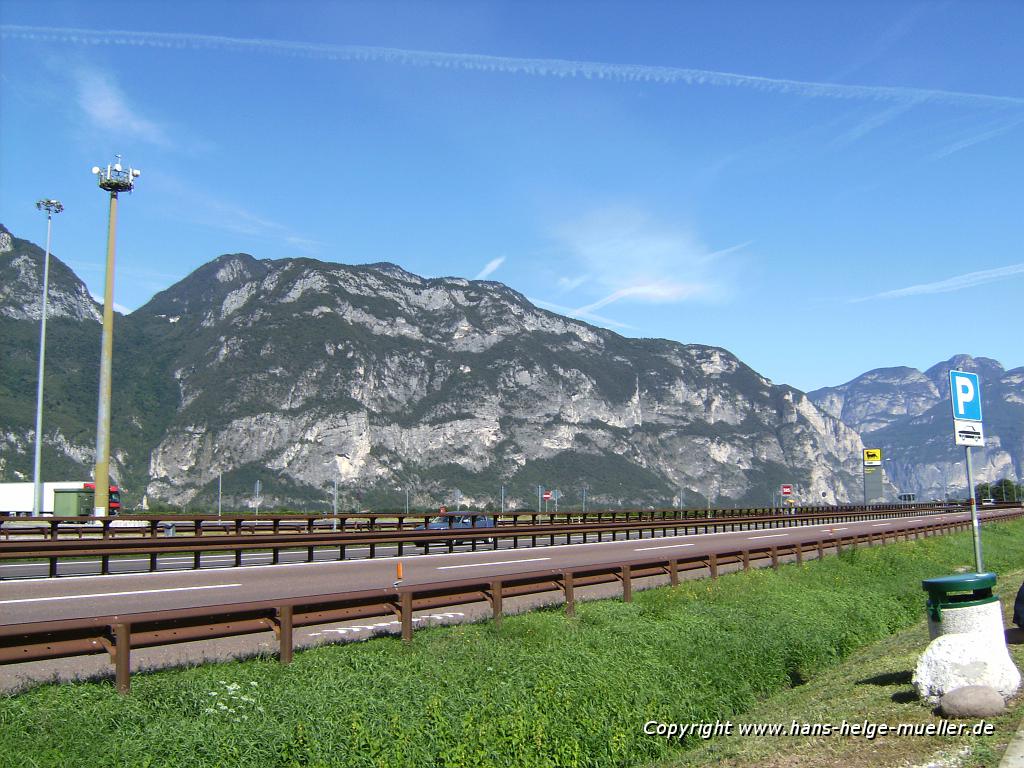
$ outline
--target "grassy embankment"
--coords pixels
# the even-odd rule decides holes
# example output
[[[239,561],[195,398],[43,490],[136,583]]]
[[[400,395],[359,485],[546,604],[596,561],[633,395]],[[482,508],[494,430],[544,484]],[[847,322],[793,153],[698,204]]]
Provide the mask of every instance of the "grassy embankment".
[[[956,535],[849,552],[801,567],[788,566],[638,593],[632,605],[612,600],[581,604],[574,620],[554,609],[506,619],[499,630],[489,623],[418,631],[411,646],[390,638],[300,652],[288,668],[269,658],[134,676],[132,696],[120,698],[108,683],[47,686],[0,700],[0,765],[119,765],[558,766],[623,766],[670,761],[695,744],[675,745],[641,732],[645,721],[694,722],[731,718],[831,667],[857,649],[920,622],[925,598],[919,581],[971,563],[970,534]],[[1000,573],[1024,568],[1024,521],[985,526],[986,566]]]

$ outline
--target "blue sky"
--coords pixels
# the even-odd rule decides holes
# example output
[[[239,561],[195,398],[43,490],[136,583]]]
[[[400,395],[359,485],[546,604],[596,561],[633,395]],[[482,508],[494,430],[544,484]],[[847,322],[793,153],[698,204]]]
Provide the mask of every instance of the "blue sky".
[[[1024,295],[1024,87],[1024,4],[1016,2],[472,3],[49,2],[0,1],[0,220],[17,235],[43,243],[46,221],[33,202],[55,196],[67,206],[54,225],[54,250],[100,295],[107,205],[88,169],[119,154],[144,173],[119,208],[116,302],[130,311],[217,254],[245,251],[259,258],[307,257],[349,263],[392,261],[419,275],[498,279],[543,306],[625,334],[723,346],[770,379],[807,389],[843,382],[871,368],[894,365],[927,367],[958,352],[994,357],[1009,367],[1024,365],[1021,312]]]

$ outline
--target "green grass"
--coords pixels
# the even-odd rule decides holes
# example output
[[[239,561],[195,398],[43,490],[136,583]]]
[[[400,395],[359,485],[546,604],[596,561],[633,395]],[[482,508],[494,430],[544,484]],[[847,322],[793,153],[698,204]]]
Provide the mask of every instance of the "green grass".
[[[417,631],[409,646],[391,638],[299,652],[290,667],[267,659],[135,675],[131,697],[119,697],[108,682],[42,687],[0,700],[0,766],[116,766],[626,766],[669,763],[697,744],[671,744],[641,732],[645,721],[690,722],[732,718],[834,666],[852,652],[922,621],[925,597],[919,581],[971,563],[970,535],[957,535],[854,551],[809,564],[733,575],[638,593],[632,605],[613,600],[579,604],[575,620],[554,609],[506,618],[500,630],[489,623]],[[1024,521],[985,527],[986,565],[997,572],[1024,569]]]
[[[944,755],[961,754],[958,766],[996,768],[1024,713],[1024,697],[1016,696],[1002,716],[986,718],[985,722],[994,727],[993,735],[878,736],[872,739],[843,736],[728,736],[715,738],[658,764],[659,768],[691,768],[710,764],[735,768],[866,768],[872,766],[925,765]],[[845,660],[799,687],[783,689],[734,720],[737,732],[741,723],[831,723],[868,721],[877,724],[941,724],[942,716],[916,698],[911,680],[918,658],[930,642],[927,623],[923,621],[855,651]],[[1002,575],[1004,623],[1011,627],[1014,588],[1020,584],[1024,571]],[[1024,667],[1023,633],[1016,631],[1008,648],[1019,669]],[[955,721],[973,728],[979,720]]]

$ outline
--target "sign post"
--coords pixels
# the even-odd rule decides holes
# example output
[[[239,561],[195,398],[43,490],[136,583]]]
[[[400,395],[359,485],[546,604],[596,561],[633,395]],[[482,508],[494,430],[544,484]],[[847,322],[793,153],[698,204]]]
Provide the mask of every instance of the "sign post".
[[[865,448],[863,452],[862,472],[863,476],[863,501],[865,506],[877,499],[882,499],[884,494],[881,469],[883,458],[881,449],[873,448]]]
[[[955,445],[965,447],[968,489],[970,495],[971,515],[977,573],[983,573],[983,566],[979,523],[974,483],[971,448],[984,445],[980,384],[979,375],[952,369],[949,373],[950,381],[951,403],[953,412]]]

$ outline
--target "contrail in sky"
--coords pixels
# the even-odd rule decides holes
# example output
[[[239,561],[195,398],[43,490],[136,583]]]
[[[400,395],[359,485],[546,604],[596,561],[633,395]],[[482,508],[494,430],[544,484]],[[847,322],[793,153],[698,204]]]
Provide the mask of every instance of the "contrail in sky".
[[[870,296],[851,300],[850,304],[879,299],[891,299],[919,295],[952,292],[981,285],[1006,278],[1012,278],[1018,275],[1024,274],[1024,262],[1003,267],[969,273],[930,283],[920,284],[898,289],[887,291]]]
[[[1024,106],[1024,98],[895,86],[850,85],[763,77],[699,69],[552,59],[525,58],[397,49],[393,48],[326,44],[181,33],[114,31],[10,25],[0,25],[0,35],[5,38],[84,45],[112,45],[175,49],[208,49],[238,52],[257,52],[335,61],[380,62],[394,64],[547,77],[578,78],[630,82],[741,87],[763,92],[836,99],[864,100],[910,104],[926,103],[987,108],[1012,108]]]

